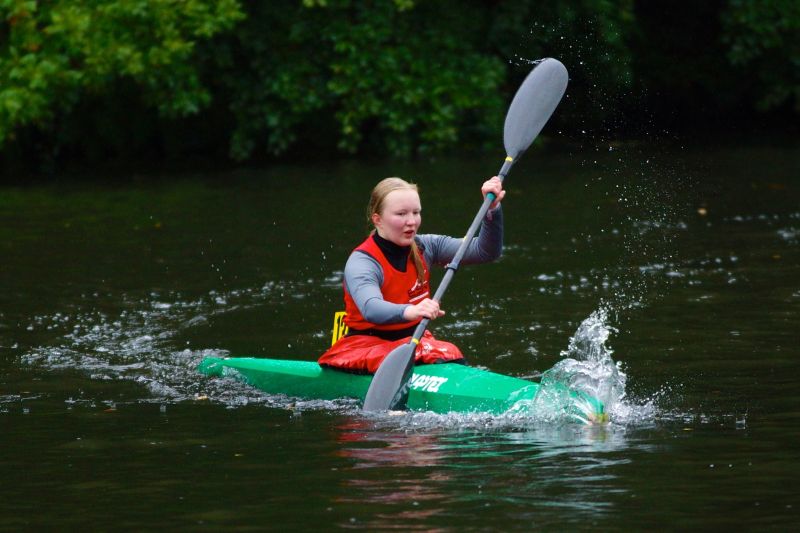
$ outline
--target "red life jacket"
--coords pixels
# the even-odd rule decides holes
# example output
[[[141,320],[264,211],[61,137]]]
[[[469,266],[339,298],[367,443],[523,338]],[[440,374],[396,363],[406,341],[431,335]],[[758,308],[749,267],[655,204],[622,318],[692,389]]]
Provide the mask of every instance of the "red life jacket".
[[[398,271],[393,267],[370,235],[367,239],[353,250],[366,253],[380,264],[383,272],[383,282],[380,289],[385,301],[398,304],[416,304],[429,297],[430,293],[429,282],[430,277],[427,264],[422,256],[424,283],[419,283],[416,268],[410,253],[408,258],[405,272]],[[421,319],[413,321],[390,324],[377,324],[369,322],[363,317],[350,294],[345,287],[344,298],[346,315],[345,322],[349,328],[357,330],[373,329],[387,331],[399,330],[412,327],[419,323]]]

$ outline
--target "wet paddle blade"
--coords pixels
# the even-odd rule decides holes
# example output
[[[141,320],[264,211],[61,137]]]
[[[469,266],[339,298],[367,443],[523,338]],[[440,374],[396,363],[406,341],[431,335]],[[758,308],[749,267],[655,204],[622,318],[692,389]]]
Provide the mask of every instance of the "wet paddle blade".
[[[566,89],[568,78],[567,70],[561,62],[552,58],[547,58],[537,65],[528,75],[518,90],[508,110],[504,126],[504,143],[507,155],[515,159],[527,149],[540,132],[558,105]]]
[[[396,348],[386,356],[375,375],[366,395],[363,407],[364,411],[382,411],[402,408],[406,405],[408,394],[408,384],[413,367],[413,361],[416,345],[411,341]]]

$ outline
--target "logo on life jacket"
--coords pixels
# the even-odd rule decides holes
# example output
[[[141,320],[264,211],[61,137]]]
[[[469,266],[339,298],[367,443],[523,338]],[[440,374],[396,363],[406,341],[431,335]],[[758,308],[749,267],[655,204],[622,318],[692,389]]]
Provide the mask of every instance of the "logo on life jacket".
[[[429,285],[428,281],[421,283],[418,279],[409,291],[408,289],[409,303],[415,304],[423,300],[429,296]]]

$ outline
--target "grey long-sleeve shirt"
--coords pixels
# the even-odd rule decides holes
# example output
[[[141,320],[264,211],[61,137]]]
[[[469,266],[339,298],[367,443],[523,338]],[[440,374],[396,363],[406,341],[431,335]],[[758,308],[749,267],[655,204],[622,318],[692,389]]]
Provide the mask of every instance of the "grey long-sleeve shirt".
[[[376,260],[364,252],[355,251],[349,256],[344,272],[345,290],[349,292],[365,319],[375,324],[388,324],[404,322],[403,311],[411,304],[397,304],[385,301],[380,289],[384,281],[382,268]],[[462,265],[490,262],[500,257],[503,245],[503,222],[502,207],[491,211],[483,221],[478,236],[472,239],[461,262]],[[424,234],[416,236],[424,252],[424,258],[427,264],[446,266],[454,257],[463,239],[433,234]]]

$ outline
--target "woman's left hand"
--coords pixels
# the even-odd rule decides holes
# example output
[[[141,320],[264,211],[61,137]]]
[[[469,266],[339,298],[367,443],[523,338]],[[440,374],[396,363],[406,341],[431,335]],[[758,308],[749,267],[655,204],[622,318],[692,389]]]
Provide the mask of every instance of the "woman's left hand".
[[[496,175],[484,183],[481,188],[482,195],[485,197],[490,193],[495,194],[495,201],[491,204],[490,209],[494,209],[499,206],[505,195],[505,190],[503,189],[502,182]]]

